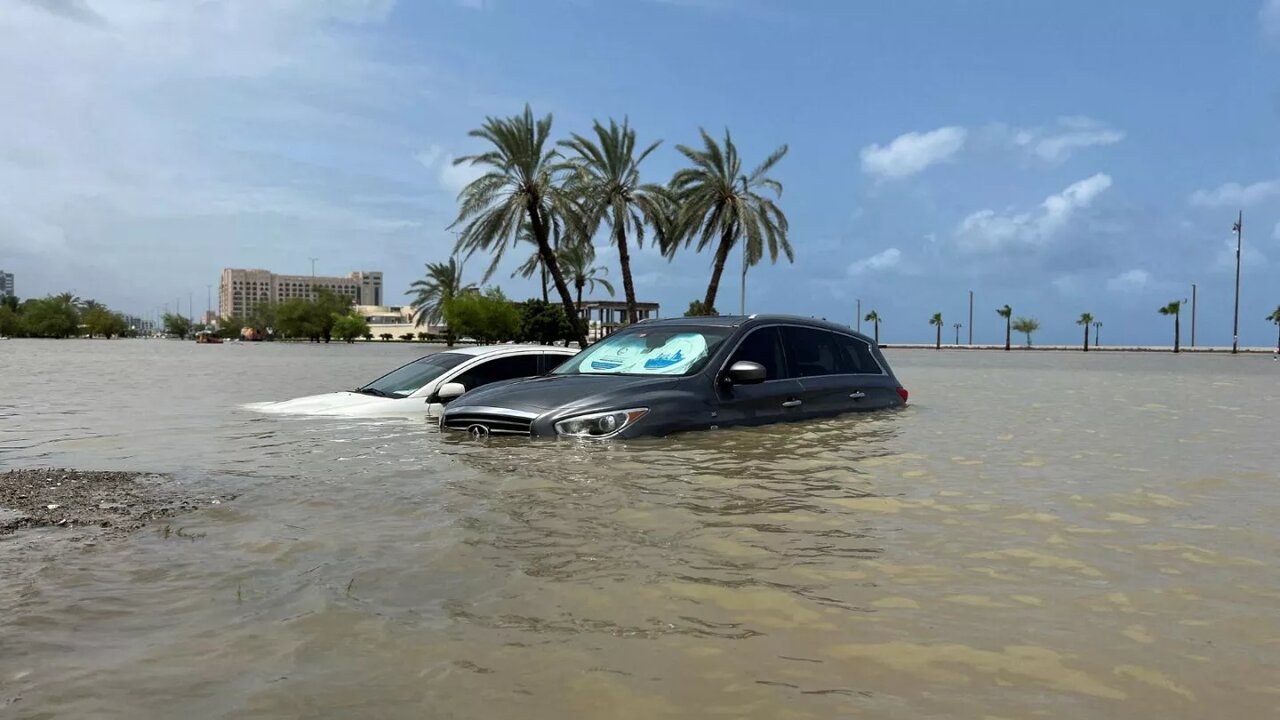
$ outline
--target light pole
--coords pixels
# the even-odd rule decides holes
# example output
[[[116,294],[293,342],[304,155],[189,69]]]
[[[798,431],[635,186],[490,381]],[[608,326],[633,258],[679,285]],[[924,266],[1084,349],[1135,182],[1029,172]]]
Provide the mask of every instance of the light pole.
[[[311,257],[309,259],[311,263],[311,275],[314,279],[315,275],[315,265],[318,259],[319,258]]]
[[[1196,347],[1196,326],[1197,304],[1197,286],[1194,282],[1192,285],[1191,306],[1191,347]]]
[[[1233,228],[1237,239],[1236,262],[1235,289],[1233,332],[1232,354],[1238,354],[1238,338],[1239,304],[1240,276],[1242,226],[1242,209],[1238,213],[1238,219]]]
[[[1095,321],[1093,324],[1094,330],[1094,342],[1095,350],[1099,345],[1099,331],[1103,324],[1099,321]]]
[[[971,289],[969,292],[969,314],[968,337],[968,344],[973,345],[973,328],[974,306],[974,293]]]
[[[960,344],[960,329],[964,326],[960,323],[954,323],[953,326],[956,332],[956,338],[955,343],[958,347]]]
[[[856,322],[856,327],[858,332],[861,333],[861,324],[862,320],[861,305],[861,299],[857,299]]]

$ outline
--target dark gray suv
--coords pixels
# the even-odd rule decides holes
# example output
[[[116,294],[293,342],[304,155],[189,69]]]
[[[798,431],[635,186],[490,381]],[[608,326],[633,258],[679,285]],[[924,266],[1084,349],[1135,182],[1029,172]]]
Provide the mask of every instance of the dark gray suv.
[[[841,325],[799,317],[753,315],[748,317],[683,318],[640,322],[608,336],[541,377],[487,386],[465,394],[448,404],[441,418],[441,428],[482,437],[497,435],[565,436],[601,439],[667,435],[675,432],[799,420],[901,406],[908,396],[872,340]]]

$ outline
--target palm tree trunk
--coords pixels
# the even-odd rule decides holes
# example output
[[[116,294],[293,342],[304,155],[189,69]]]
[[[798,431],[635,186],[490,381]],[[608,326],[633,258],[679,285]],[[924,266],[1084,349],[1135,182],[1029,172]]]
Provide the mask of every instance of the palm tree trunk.
[[[937,331],[936,350],[940,350],[941,344],[941,323],[937,327]]]
[[[585,331],[576,307],[548,239],[548,233],[537,202],[530,200],[526,208],[538,245],[539,252],[561,298],[567,319],[574,325],[577,340],[581,348],[587,347],[587,340]]]
[[[1180,351],[1180,313],[1175,313],[1175,340],[1173,352],[1178,354]]]
[[[578,306],[581,307],[582,303],[582,295],[585,284],[585,281],[581,278],[575,279],[576,293],[576,301]]]
[[[616,243],[618,248],[620,268],[622,274],[628,321],[633,324],[638,321],[638,311],[631,271],[629,252],[624,224],[620,222],[614,222],[618,229],[616,239]]]
[[[547,272],[545,264],[540,261],[539,263],[540,267],[542,298],[543,302],[549,303],[549,293]]]
[[[1005,350],[1006,352],[1011,350],[1011,318],[1007,317],[1006,320],[1006,339]]]
[[[712,275],[704,301],[704,305],[708,312],[713,308],[723,270],[732,245],[732,233],[733,229],[730,225],[723,231],[720,243],[715,256]]]
[[[880,344],[879,339],[879,320],[877,319],[874,324],[874,337],[877,348]]]
[[[1085,324],[1084,337],[1084,352],[1088,352],[1089,348],[1089,328],[1088,324]]]

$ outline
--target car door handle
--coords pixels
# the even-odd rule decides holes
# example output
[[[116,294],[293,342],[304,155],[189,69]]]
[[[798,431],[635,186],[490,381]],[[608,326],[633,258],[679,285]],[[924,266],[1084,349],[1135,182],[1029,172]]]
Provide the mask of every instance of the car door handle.
[[[857,400],[863,399],[866,397],[866,393],[862,391],[855,391],[849,395],[850,398]]]
[[[782,408],[789,408],[798,407],[802,405],[802,400],[798,399],[792,399],[782,403]]]

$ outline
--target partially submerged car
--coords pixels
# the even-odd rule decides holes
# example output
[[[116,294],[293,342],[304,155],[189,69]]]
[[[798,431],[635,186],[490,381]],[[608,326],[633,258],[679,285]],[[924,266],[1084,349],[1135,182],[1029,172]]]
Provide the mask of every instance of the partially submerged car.
[[[542,377],[484,387],[448,404],[441,417],[441,428],[482,437],[493,435],[563,436],[602,439],[665,435],[676,432],[799,420],[905,405],[908,395],[873,340],[844,326],[805,317],[746,316],[643,321],[610,335]]]
[[[438,415],[446,402],[467,392],[492,383],[545,374],[576,354],[576,349],[536,345],[495,345],[479,347],[454,348],[422,357],[354,390],[325,393],[279,402],[251,404],[249,409],[267,413],[317,415],[352,417],[409,417]]]

